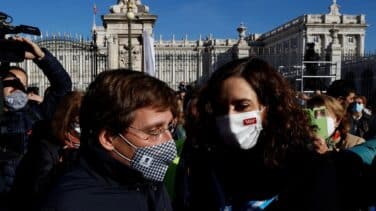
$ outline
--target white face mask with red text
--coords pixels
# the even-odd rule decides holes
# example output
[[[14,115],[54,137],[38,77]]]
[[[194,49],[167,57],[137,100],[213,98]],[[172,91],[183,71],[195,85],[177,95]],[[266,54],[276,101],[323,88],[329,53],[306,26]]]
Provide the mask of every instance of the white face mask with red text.
[[[246,150],[251,148],[255,146],[261,131],[263,130],[261,119],[261,113],[260,109],[255,111],[233,114],[222,116],[216,118],[216,123],[220,137],[224,140],[224,142],[231,145],[236,145],[241,147],[239,148]]]

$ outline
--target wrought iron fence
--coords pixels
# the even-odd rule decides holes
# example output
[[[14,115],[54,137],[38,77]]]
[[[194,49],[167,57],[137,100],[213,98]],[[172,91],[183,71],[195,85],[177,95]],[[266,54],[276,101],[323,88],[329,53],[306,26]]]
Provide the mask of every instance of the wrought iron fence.
[[[342,71],[341,78],[345,79],[351,82],[355,88],[358,94],[365,96],[368,100],[370,105],[371,103],[375,109],[376,107],[376,53],[372,54],[368,54],[362,57],[352,57],[348,56],[344,57],[342,64]]]
[[[51,37],[38,38],[33,41],[39,45],[39,46],[47,49],[59,60],[71,77],[74,90],[85,90],[88,85],[94,78],[97,74],[105,70],[107,66],[107,56],[99,54],[95,46],[91,41],[76,37],[64,36],[49,36]],[[29,85],[34,86],[39,88],[40,92],[39,94],[43,95],[43,92],[47,89],[50,84],[39,68],[31,61],[25,61],[21,66],[27,71],[29,78]]]

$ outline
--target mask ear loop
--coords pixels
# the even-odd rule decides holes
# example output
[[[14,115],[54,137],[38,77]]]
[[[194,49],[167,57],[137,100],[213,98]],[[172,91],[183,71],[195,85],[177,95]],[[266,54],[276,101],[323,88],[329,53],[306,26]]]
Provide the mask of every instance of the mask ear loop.
[[[114,148],[113,151],[114,152],[119,156],[124,159],[131,163],[133,161],[122,154]]]
[[[132,161],[132,160],[124,155],[114,148],[113,150],[117,155],[131,163]],[[130,146],[135,149],[137,149],[137,147],[128,141],[124,136],[119,133],[120,134],[118,134],[121,139]]]
[[[119,138],[120,136],[122,140],[132,147],[132,148],[136,149],[139,147],[137,147],[126,139],[124,136],[119,133],[118,136],[119,134]]]

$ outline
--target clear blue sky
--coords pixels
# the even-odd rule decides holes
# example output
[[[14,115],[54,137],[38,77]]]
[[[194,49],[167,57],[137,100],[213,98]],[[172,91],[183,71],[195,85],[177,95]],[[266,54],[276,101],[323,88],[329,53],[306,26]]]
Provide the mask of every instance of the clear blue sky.
[[[215,38],[237,38],[236,28],[242,21],[251,33],[263,33],[296,17],[305,14],[314,14],[327,13],[332,0],[141,0],[142,3],[150,7],[150,12],[158,16],[154,31],[157,39],[161,33],[164,39],[171,39],[174,33],[176,39],[182,39],[187,33],[189,39],[198,39],[200,34],[204,37],[212,33]],[[117,3],[118,0],[1,0],[0,10],[12,16],[14,20],[15,25],[21,24],[37,26],[44,32],[52,33],[60,32],[64,33],[81,34],[86,37],[90,36],[90,31],[93,20],[93,6],[95,2],[98,10],[97,19],[97,25],[102,24],[100,16],[109,12],[109,7]],[[366,36],[366,52],[376,52],[376,0],[336,0],[341,7],[340,12],[344,14],[365,14],[369,25]]]

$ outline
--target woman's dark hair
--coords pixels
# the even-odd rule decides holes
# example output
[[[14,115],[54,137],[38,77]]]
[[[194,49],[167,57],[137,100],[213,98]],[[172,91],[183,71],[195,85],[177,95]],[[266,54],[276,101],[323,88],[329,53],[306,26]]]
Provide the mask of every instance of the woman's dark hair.
[[[313,132],[309,124],[309,118],[295,99],[295,93],[288,83],[273,67],[263,60],[256,58],[248,58],[235,60],[226,64],[213,73],[213,74],[204,88],[201,94],[198,102],[198,106],[200,121],[199,127],[211,127],[213,132],[214,119],[218,113],[218,101],[222,84],[227,79],[234,76],[244,78],[255,91],[257,95],[259,102],[266,107],[266,121],[263,122],[263,130],[259,138],[258,142],[262,142],[265,147],[264,160],[266,164],[273,166],[277,166],[282,164],[287,151],[295,149],[300,150],[307,147],[309,143],[313,138]]]
[[[84,93],[82,92],[77,91],[73,91],[68,94],[62,98],[56,110],[52,119],[51,124],[52,131],[54,135],[60,143],[60,144],[64,144],[64,142],[66,138],[66,134],[69,130],[71,125],[76,119],[79,115],[80,108]]]
[[[151,106],[162,111],[171,110],[175,118],[177,114],[177,105],[175,92],[165,83],[156,78],[147,75],[141,72],[133,71],[125,69],[118,69],[101,72],[89,86],[84,98],[81,109],[80,118],[80,123],[82,131],[81,138],[81,143],[85,144],[86,139],[88,136],[96,138],[102,128],[115,134],[124,132],[134,120],[134,111],[138,109]]]

